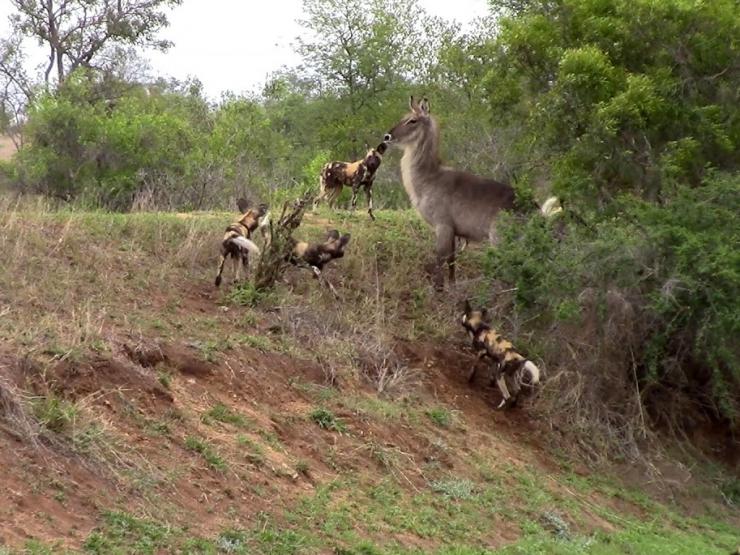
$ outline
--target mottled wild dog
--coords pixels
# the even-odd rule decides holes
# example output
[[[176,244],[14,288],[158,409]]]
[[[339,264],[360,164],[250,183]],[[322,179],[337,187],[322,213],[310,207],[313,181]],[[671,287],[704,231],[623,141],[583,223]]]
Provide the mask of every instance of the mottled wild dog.
[[[320,192],[314,203],[314,208],[321,200],[326,199],[332,208],[344,186],[350,186],[353,192],[351,203],[352,209],[356,208],[358,193],[360,189],[364,190],[368,204],[368,213],[374,221],[372,194],[372,187],[377,171],[381,164],[383,155],[387,148],[386,142],[382,142],[375,148],[369,150],[363,159],[352,162],[331,161],[324,165],[320,173]]]
[[[443,266],[446,262],[449,267],[449,281],[455,282],[455,237],[474,242],[487,240],[496,244],[495,222],[499,211],[514,208],[515,196],[513,188],[506,184],[442,165],[439,154],[440,134],[437,122],[430,114],[429,102],[426,98],[418,103],[412,95],[410,102],[410,111],[385,135],[385,141],[402,149],[401,170],[403,184],[412,204],[430,226],[434,229],[436,237],[436,267],[434,277],[435,288],[441,289],[444,284]],[[547,217],[558,207],[556,199],[547,203],[549,212],[542,211]]]
[[[260,249],[251,239],[252,233],[258,228],[264,229],[268,219],[268,208],[267,204],[261,204],[256,208],[249,208],[249,204],[240,198],[238,204],[240,210],[246,210],[239,219],[227,227],[221,243],[220,249],[221,253],[215,284],[216,288],[221,285],[222,275],[227,258],[231,258],[234,263],[235,273],[235,280],[238,280],[240,267],[244,266],[245,274],[248,270],[250,253],[257,257],[260,253]]]
[[[298,241],[292,238],[292,247],[290,252],[285,259],[295,266],[306,265],[313,271],[314,277],[320,281],[324,281],[327,286],[336,297],[337,293],[329,281],[322,277],[322,271],[325,265],[331,261],[343,257],[345,249],[351,238],[350,233],[342,235],[335,229],[328,231],[324,242],[312,244],[304,241]]]
[[[506,382],[506,376],[514,378],[517,385],[517,395],[523,372],[529,373],[529,384],[534,385],[540,382],[540,370],[534,363],[517,352],[511,343],[502,336],[487,323],[487,309],[473,310],[466,299],[461,322],[471,338],[473,347],[476,351],[477,357],[468,376],[468,381],[472,381],[476,374],[478,362],[486,357],[492,361],[492,369],[491,384],[495,381],[503,397],[497,408],[503,407],[511,398]]]

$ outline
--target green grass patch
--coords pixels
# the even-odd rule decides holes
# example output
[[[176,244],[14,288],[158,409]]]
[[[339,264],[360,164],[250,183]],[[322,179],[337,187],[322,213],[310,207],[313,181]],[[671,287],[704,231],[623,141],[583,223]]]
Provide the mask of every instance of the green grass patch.
[[[69,430],[74,425],[79,414],[79,410],[77,406],[71,402],[61,398],[51,392],[48,395],[34,398],[31,401],[32,412],[39,423],[48,430],[55,433],[61,433]]]
[[[187,449],[199,453],[208,464],[210,466],[215,469],[224,472],[227,468],[226,462],[217,452],[217,451],[204,440],[193,436],[186,437],[185,445]]]
[[[251,420],[238,412],[221,403],[215,405],[201,416],[201,421],[206,424],[210,424],[215,421],[218,422],[232,425],[246,430],[252,426]]]
[[[347,429],[345,424],[329,410],[324,408],[316,408],[309,414],[309,418],[317,424],[322,429],[334,431],[341,433],[345,433]]]
[[[431,421],[439,427],[448,428],[452,425],[453,421],[453,417],[450,411],[443,407],[436,407],[426,411],[426,414]]]

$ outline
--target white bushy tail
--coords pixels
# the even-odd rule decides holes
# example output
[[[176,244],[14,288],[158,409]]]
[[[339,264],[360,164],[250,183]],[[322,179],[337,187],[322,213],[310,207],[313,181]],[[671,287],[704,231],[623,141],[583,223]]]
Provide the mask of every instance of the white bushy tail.
[[[249,253],[253,255],[258,256],[261,252],[258,246],[251,240],[241,236],[238,236],[231,239],[231,242],[243,249],[246,249]]]
[[[559,213],[563,210],[559,200],[556,196],[552,196],[545,201],[541,207],[541,213],[547,218],[555,215]]]
[[[527,360],[522,368],[526,371],[530,373],[530,384],[535,385],[539,383],[540,379],[540,371],[538,367],[531,361]]]

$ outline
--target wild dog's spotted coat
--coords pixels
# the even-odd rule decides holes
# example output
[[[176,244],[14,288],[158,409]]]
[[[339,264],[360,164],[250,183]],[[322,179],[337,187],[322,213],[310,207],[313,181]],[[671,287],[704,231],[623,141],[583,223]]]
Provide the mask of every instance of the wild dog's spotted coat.
[[[353,192],[351,204],[353,209],[356,207],[358,191],[362,188],[366,195],[368,203],[368,213],[374,221],[372,195],[372,187],[377,171],[381,164],[383,155],[388,147],[384,141],[374,149],[370,149],[363,159],[352,162],[331,161],[324,165],[320,174],[320,193],[316,200],[316,204],[325,198],[328,202],[329,206],[333,207],[344,185],[351,187]]]
[[[472,381],[476,374],[478,362],[485,357],[493,362],[493,371],[491,382],[495,381],[504,397],[497,408],[503,407],[512,397],[506,384],[506,376],[514,377],[518,380],[523,370],[529,373],[531,386],[539,383],[540,373],[539,368],[532,362],[520,354],[509,341],[504,338],[486,322],[487,309],[473,310],[467,300],[461,322],[471,338],[473,347],[476,351],[477,357],[468,376],[468,381]]]

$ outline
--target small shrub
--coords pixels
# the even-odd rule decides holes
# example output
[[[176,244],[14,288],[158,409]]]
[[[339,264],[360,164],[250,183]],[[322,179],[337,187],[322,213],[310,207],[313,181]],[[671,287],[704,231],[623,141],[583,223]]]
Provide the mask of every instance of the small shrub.
[[[449,480],[443,480],[433,481],[430,485],[433,491],[441,494],[450,499],[459,500],[464,500],[472,498],[476,486],[470,480],[464,479],[451,479]]]
[[[201,454],[205,461],[213,468],[220,471],[224,471],[227,469],[227,465],[224,459],[215,451],[213,447],[201,439],[193,436],[187,436],[185,443],[186,448],[197,453]]]
[[[237,437],[237,442],[248,449],[246,456],[247,460],[252,464],[256,466],[263,466],[265,458],[263,447],[242,434]]]
[[[55,433],[60,433],[71,427],[74,423],[78,415],[78,408],[72,403],[50,393],[46,396],[36,398],[32,400],[32,404],[33,412],[39,423],[47,429]]]
[[[210,424],[213,421],[229,424],[231,424],[240,428],[249,428],[249,422],[246,417],[239,413],[234,411],[230,408],[222,403],[218,403],[201,416],[201,421],[206,424]]]
[[[446,409],[441,407],[426,410],[426,414],[432,422],[441,427],[446,428],[450,427],[452,423],[452,416],[450,412]]]
[[[339,419],[329,410],[322,408],[317,408],[310,413],[309,417],[322,428],[328,430],[336,431],[342,433],[347,431],[346,427],[343,422]]]

